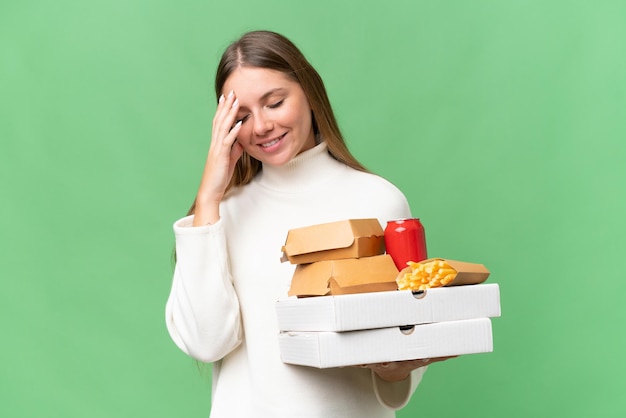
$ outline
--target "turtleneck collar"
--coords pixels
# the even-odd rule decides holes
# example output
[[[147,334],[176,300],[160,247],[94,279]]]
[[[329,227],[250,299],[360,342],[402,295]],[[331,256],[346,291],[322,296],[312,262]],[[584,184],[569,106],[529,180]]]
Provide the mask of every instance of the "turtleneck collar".
[[[275,190],[286,192],[296,192],[326,181],[336,175],[338,170],[345,166],[336,160],[327,152],[327,146],[324,141],[312,148],[299,154],[286,164],[279,166],[272,166],[268,164],[263,164],[262,170],[255,180],[260,185]]]

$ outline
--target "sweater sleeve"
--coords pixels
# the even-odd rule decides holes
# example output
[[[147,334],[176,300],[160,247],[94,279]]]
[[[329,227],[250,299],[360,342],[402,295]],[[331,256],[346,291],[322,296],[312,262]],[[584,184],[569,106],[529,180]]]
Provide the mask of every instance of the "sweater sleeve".
[[[176,263],[171,290],[166,306],[166,323],[169,334],[177,346],[188,355],[203,362],[213,362],[221,359],[241,343],[243,336],[238,299],[232,281],[226,243],[226,237],[222,220],[213,225],[192,228],[193,215],[177,221],[174,225],[176,244]]]
[[[380,403],[391,409],[398,410],[406,406],[421,380],[428,366],[413,370],[407,379],[397,382],[389,382],[382,379],[373,371],[371,373],[376,396]]]

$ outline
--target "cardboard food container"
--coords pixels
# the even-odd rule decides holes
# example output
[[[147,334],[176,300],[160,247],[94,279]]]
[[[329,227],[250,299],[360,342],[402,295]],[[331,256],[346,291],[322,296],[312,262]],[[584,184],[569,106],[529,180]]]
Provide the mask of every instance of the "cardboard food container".
[[[295,270],[288,295],[302,297],[347,294],[369,292],[376,292],[397,290],[396,278],[398,271],[390,255],[384,254],[382,255],[352,259],[330,260],[298,265]]]
[[[439,258],[432,258],[418,262],[420,264],[424,264],[436,260],[441,260],[445,262],[457,272],[454,280],[444,286],[455,286],[480,284],[486,281],[490,274],[489,270],[482,264],[471,263]],[[403,277],[407,273],[411,273],[412,268],[409,266],[400,271],[396,278],[399,279]]]
[[[492,318],[501,316],[499,285],[494,283],[469,286],[441,287],[418,291],[409,290],[351,294],[305,298],[286,298],[276,302],[276,312],[280,331],[332,331],[336,332],[391,327],[412,324],[419,324],[481,318]]]
[[[327,260],[334,260],[367,257],[384,254],[384,232],[378,220],[374,218],[354,219],[321,224],[289,230],[285,243],[282,248],[283,254],[281,261],[288,261],[293,264],[304,264]]]
[[[279,334],[280,359],[285,363],[321,368],[338,367],[387,362],[489,352],[493,351],[492,328],[490,318],[478,318],[459,321],[452,321],[404,327],[394,327],[342,332],[283,332]]]

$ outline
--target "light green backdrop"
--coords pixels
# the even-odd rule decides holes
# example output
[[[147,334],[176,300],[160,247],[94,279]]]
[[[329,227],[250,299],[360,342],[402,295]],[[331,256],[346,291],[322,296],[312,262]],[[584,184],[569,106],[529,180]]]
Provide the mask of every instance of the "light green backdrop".
[[[165,330],[163,309],[171,281],[172,222],[185,213],[195,193],[206,153],[215,98],[211,94],[215,64],[225,45],[245,30],[265,28],[283,32],[301,47],[324,78],[349,145],[364,164],[402,187],[426,227],[430,255],[486,264],[501,287],[502,317],[494,320],[494,353],[467,356],[432,366],[410,404],[398,417],[625,417],[624,394],[624,279],[626,96],[626,3],[622,1],[397,1],[269,1],[5,0],[0,1],[0,317],[1,324],[0,417],[206,417],[209,409],[209,371],[202,371],[171,342]]]

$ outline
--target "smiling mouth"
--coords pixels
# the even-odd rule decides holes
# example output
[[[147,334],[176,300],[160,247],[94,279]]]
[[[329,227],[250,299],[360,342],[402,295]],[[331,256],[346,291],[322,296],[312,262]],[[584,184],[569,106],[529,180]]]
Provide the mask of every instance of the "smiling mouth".
[[[283,139],[286,134],[286,133],[279,137],[266,143],[260,144],[259,145],[263,148],[267,148],[272,146],[279,142],[279,141]]]

